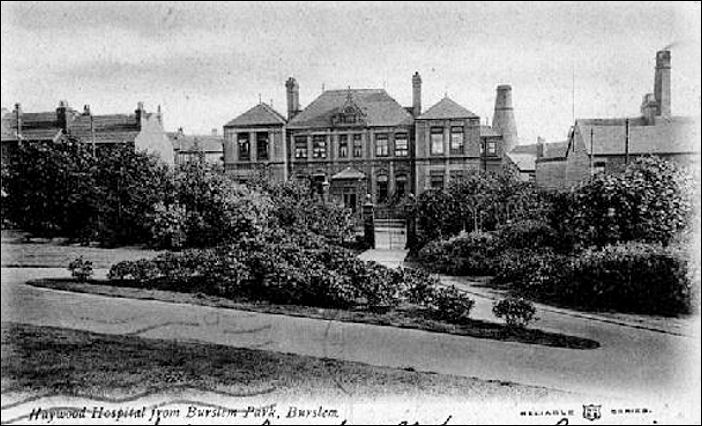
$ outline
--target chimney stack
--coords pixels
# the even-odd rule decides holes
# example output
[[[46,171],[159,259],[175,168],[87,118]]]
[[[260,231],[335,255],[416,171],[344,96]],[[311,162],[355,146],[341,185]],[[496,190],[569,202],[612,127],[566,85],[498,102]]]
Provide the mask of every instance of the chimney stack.
[[[518,143],[517,127],[512,104],[512,89],[510,85],[499,85],[497,88],[494,113],[492,121],[492,127],[502,134],[503,142],[503,152],[506,153],[511,151]]]
[[[137,125],[138,124],[140,127],[145,117],[144,102],[140,101],[137,103],[137,107],[135,111]]]
[[[288,120],[292,119],[300,110],[299,97],[299,86],[296,80],[291,76],[286,82],[287,106]]]
[[[21,104],[19,103],[15,103],[14,118],[15,118],[16,132],[18,138],[21,137],[22,131],[22,111]]]
[[[671,54],[669,50],[657,51],[656,58],[656,62],[654,88],[654,94],[657,105],[657,116],[669,117],[671,114]]]
[[[541,158],[545,156],[545,139],[539,136],[537,138],[537,158]]]
[[[83,111],[83,115],[91,115],[90,105],[85,103]]]
[[[211,131],[211,135],[213,136],[217,136],[218,134],[218,130],[217,128],[213,128]]]
[[[58,127],[62,129],[65,132],[67,132],[68,118],[68,104],[66,100],[61,100],[56,110],[57,122]]]
[[[422,82],[420,74],[417,71],[412,77],[412,102],[413,114],[416,119],[421,113],[421,88]]]

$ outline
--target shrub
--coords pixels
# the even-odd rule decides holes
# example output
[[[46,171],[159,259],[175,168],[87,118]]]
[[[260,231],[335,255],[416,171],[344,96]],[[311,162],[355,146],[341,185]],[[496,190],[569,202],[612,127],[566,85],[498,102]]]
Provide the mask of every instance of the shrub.
[[[406,268],[402,268],[403,280],[406,286],[404,298],[410,303],[426,307],[431,306],[435,298],[439,282],[438,278],[432,276],[427,272],[422,269]]]
[[[508,250],[500,254],[497,260],[498,265],[494,283],[501,284],[509,284],[512,290],[517,293],[528,297],[547,298],[557,297],[561,290],[561,283],[566,282],[570,269],[570,258],[556,253],[551,248],[545,248],[538,250],[523,249],[519,250]]]
[[[471,232],[462,234],[448,240],[440,240],[429,243],[419,251],[418,258],[423,264],[434,271],[456,275],[486,275],[494,272],[494,259],[496,248],[496,240],[492,234],[487,232]]]
[[[614,245],[608,245],[601,249],[589,249],[584,251],[573,263],[568,282],[563,282],[561,298],[569,303],[597,309],[612,309],[645,313],[670,314],[687,313],[691,311],[692,287],[684,252],[678,248],[652,244],[631,242]]]
[[[154,212],[150,218],[150,229],[152,236],[151,244],[156,247],[167,249],[180,249],[185,245],[187,236],[186,221],[186,211],[184,207],[176,203],[167,207],[163,202],[159,202],[154,207]]]
[[[495,302],[493,305],[492,311],[497,318],[504,318],[505,321],[508,327],[512,329],[518,329],[525,328],[528,324],[536,319],[535,316],[536,310],[533,303],[520,298],[511,297]]]
[[[143,285],[150,285],[159,275],[159,271],[155,261],[148,259],[141,259],[134,261],[122,261],[112,266],[108,274],[108,279],[113,280],[118,280],[122,281],[127,280],[133,280]]]
[[[71,272],[72,276],[76,278],[81,282],[87,281],[88,278],[93,275],[93,271],[92,262],[88,260],[84,260],[82,255],[76,259],[69,263],[68,268]]]
[[[569,248],[556,232],[548,223],[542,220],[535,220],[531,219],[516,222],[498,227],[496,235],[500,248],[504,250],[517,249],[531,249],[547,247],[565,249],[566,252]]]
[[[437,318],[452,323],[460,324],[469,319],[471,311],[474,305],[474,301],[468,297],[465,293],[459,291],[453,286],[439,288],[436,292],[433,308],[434,314]]]

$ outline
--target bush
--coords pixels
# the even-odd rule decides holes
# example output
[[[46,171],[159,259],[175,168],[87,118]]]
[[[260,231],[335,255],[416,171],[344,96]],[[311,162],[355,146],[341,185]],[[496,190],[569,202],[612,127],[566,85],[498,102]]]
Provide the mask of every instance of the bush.
[[[570,269],[570,258],[556,253],[551,248],[544,248],[539,250],[524,249],[520,250],[508,250],[500,254],[497,260],[498,264],[494,282],[498,284],[509,284],[511,289],[516,293],[528,297],[533,297],[541,299],[547,299],[557,297],[559,292],[562,291],[561,283],[566,282]]]
[[[494,258],[496,254],[496,240],[492,234],[487,232],[472,232],[467,234],[464,233],[448,240],[442,240],[431,242],[419,251],[418,260],[433,271],[456,275],[487,275],[494,272]]]
[[[633,242],[609,245],[601,249],[587,249],[574,261],[567,282],[563,282],[560,298],[569,303],[597,309],[612,309],[653,314],[672,314],[687,313],[691,312],[692,285],[684,252],[679,248]]]
[[[402,268],[403,280],[406,286],[404,298],[410,303],[425,307],[431,306],[436,296],[436,292],[440,283],[438,278],[432,276],[427,272],[422,269],[406,268]]]
[[[474,305],[474,301],[468,297],[465,293],[459,291],[453,286],[449,287],[443,287],[437,290],[435,295],[433,308],[434,314],[437,318],[451,323],[460,324],[465,322],[469,319],[471,311]]]
[[[516,222],[498,227],[496,237],[499,245],[502,250],[518,249],[533,249],[546,247],[557,248],[568,251],[569,247],[560,237],[553,228],[550,227],[546,221],[529,219]]]
[[[521,298],[510,297],[496,302],[493,305],[492,311],[497,318],[504,318],[505,321],[508,327],[512,329],[518,329],[525,328],[528,324],[536,319],[535,316],[536,310],[534,304]]]
[[[68,268],[71,272],[72,276],[76,278],[81,282],[87,281],[88,278],[93,275],[93,271],[92,262],[88,260],[84,260],[82,255],[80,257],[69,263]]]

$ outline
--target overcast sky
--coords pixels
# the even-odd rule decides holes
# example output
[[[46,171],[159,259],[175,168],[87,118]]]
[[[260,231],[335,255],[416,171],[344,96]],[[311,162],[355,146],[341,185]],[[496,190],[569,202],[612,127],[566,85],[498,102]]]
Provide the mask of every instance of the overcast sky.
[[[425,109],[447,95],[481,117],[491,119],[496,85],[511,83],[520,142],[531,143],[540,135],[551,141],[564,139],[572,122],[573,72],[575,77],[575,117],[636,116],[643,94],[653,91],[655,52],[672,43],[672,108],[675,115],[700,115],[700,3],[508,3],[496,4],[464,3],[255,3],[60,3],[2,2],[2,106],[11,110],[14,103],[21,102],[25,111],[53,110],[62,98],[78,109],[89,103],[94,113],[132,112],[139,100],[151,111],[161,104],[167,130],[183,127],[187,133],[208,133],[257,103],[260,97],[285,114],[285,79],[291,75],[298,79],[303,108],[321,93],[322,88],[384,88],[403,105],[411,105],[411,75],[418,70],[423,78],[423,104]]]

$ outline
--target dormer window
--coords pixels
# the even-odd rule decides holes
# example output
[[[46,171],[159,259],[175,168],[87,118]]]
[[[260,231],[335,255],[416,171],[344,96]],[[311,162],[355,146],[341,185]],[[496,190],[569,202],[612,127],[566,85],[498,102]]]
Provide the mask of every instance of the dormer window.
[[[344,104],[337,113],[332,115],[331,120],[333,126],[356,126],[365,124],[365,114],[357,104],[353,100],[351,91],[349,89],[347,96],[347,98]]]

